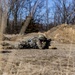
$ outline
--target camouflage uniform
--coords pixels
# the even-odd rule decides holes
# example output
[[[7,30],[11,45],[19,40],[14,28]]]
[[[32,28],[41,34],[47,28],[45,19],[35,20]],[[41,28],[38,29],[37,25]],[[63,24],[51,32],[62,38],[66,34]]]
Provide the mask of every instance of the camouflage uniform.
[[[46,45],[46,42],[47,38],[43,35],[39,35],[38,37],[34,37],[31,39],[25,40],[27,41],[22,41],[20,45],[19,44],[19,48],[28,48],[39,49],[37,48],[41,49],[44,49]]]
[[[43,35],[39,35],[37,42],[36,42],[39,49],[44,49],[46,45],[46,42],[47,38]]]
[[[50,40],[47,39],[44,35],[40,34],[40,35],[36,37],[26,38],[28,39],[25,38],[20,41],[14,43],[12,42],[4,42],[2,45],[7,47],[8,49],[8,47],[14,49],[12,48],[21,49],[26,49],[27,47],[27,49],[31,48],[36,49],[47,49],[48,48],[50,44]]]

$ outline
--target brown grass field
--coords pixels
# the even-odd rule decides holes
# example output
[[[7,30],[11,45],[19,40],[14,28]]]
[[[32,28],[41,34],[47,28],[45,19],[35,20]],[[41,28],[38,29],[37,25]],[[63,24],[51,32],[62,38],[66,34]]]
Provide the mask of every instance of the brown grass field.
[[[0,75],[75,75],[75,44],[60,44],[56,43],[58,44],[54,43],[56,44],[52,44],[58,48],[56,49],[47,49],[43,50],[35,49],[22,49],[14,50],[16,49],[8,50],[4,50],[0,51],[0,57],[1,55],[0,64]]]
[[[55,27],[48,31],[44,33],[47,38],[51,38],[52,40],[51,45],[52,47],[56,47],[58,49],[42,49],[44,50],[36,49],[6,49],[0,50],[0,75],[75,75],[75,26],[64,25],[60,25],[60,26]],[[16,38],[14,34],[12,38],[10,34],[10,36],[6,36],[12,39],[10,40],[16,42],[17,41],[22,40],[22,38],[23,36],[16,35]],[[34,34],[29,34],[24,37],[28,36],[30,37],[34,35],[34,37],[36,33],[32,33]],[[17,38],[18,37],[20,38]]]

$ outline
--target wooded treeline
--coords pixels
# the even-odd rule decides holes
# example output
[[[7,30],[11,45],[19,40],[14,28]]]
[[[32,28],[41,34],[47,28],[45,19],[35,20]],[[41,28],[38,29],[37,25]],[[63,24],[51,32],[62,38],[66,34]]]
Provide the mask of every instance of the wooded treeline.
[[[50,29],[51,27],[65,23],[70,24],[75,24],[75,0],[52,0],[52,5],[49,0],[0,0],[0,29],[2,33],[8,33],[12,34],[14,33],[16,34],[21,32],[21,33],[25,31],[24,28],[26,28],[26,31],[27,33],[33,31],[31,32],[36,32],[34,31],[38,32],[39,30],[41,31]],[[28,30],[27,28],[28,26]]]

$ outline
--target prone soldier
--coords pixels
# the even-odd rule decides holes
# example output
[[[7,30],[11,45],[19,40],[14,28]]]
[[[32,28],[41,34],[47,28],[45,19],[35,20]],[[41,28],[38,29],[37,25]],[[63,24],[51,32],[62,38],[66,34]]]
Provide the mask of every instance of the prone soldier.
[[[44,35],[40,34],[38,37],[34,37],[32,38],[21,42],[21,44],[19,44],[19,48],[25,48],[23,49],[27,48],[40,49],[47,49],[49,47],[50,43],[51,40],[48,40]]]
[[[3,41],[2,46],[7,48],[8,50],[8,48],[17,49],[31,49],[29,48],[38,49],[48,49],[50,45],[50,41],[52,40],[48,40],[44,35],[40,34],[38,35],[40,36],[34,37],[35,36],[25,39],[26,38],[19,40],[21,41],[16,42],[12,43],[14,42],[4,42]]]

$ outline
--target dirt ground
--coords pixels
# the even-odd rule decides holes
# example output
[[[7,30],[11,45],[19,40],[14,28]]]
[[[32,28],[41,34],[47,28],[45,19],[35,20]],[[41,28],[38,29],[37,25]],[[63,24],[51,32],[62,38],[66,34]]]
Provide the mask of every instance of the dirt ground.
[[[0,63],[0,75],[75,75],[75,44],[60,44],[53,41],[52,44],[53,45],[57,47],[57,49],[47,49],[43,50],[35,49],[20,49],[16,50],[14,49],[10,50],[6,50],[0,51],[0,58],[1,56]]]
[[[47,37],[62,43],[71,43],[75,44],[75,25],[71,25],[63,24],[61,25],[57,25],[59,26],[54,27],[46,32],[44,33],[48,36]]]
[[[0,75],[75,75],[75,26],[61,25],[62,26],[58,26],[53,28],[47,32],[43,33],[44,34],[50,39],[50,38],[52,39],[51,44],[51,46],[58,48],[56,49],[46,49],[42,50],[38,49],[5,49],[1,51],[0,49]],[[15,43],[15,40],[18,41],[22,40],[24,36],[26,39],[26,36],[30,38],[30,37],[34,35],[35,37],[35,35],[39,36],[35,33],[31,33],[33,34],[29,34],[25,36],[15,35],[11,35],[14,37],[12,37],[8,35],[5,37],[10,37],[8,38],[4,38],[11,41],[14,41]]]

